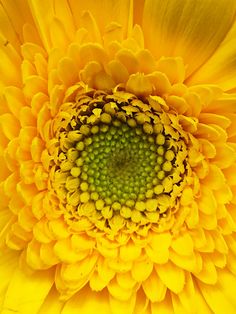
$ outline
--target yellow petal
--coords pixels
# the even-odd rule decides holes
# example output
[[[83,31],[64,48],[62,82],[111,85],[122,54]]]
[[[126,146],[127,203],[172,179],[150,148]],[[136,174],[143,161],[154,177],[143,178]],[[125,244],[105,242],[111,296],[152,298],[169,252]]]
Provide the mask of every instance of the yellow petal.
[[[104,32],[106,26],[112,22],[116,22],[120,24],[122,28],[123,34],[126,34],[128,27],[131,12],[130,3],[132,1],[124,1],[120,0],[116,1],[115,0],[109,1],[111,0],[106,0],[102,2],[102,15],[101,12],[101,3],[91,0],[85,2],[83,1],[71,0],[70,3],[71,9],[75,18],[75,22],[77,27],[79,27],[81,22],[81,18],[82,12],[88,10],[93,16],[97,23],[100,30]]]
[[[224,293],[228,300],[229,299],[232,303],[236,308],[236,301],[235,296],[236,290],[235,292],[236,286],[236,279],[234,275],[230,272],[225,269],[226,270],[219,271],[218,275],[219,287]]]
[[[229,117],[234,119],[234,115],[231,114],[235,113],[235,105],[236,95],[234,94],[225,94],[221,97],[218,97],[218,98],[214,100],[214,99],[206,106],[206,110],[212,112],[216,114],[222,114],[222,105],[224,108],[224,112],[226,115],[229,114]]]
[[[173,308],[172,301],[170,297],[170,294],[167,294],[167,297],[161,302],[159,302],[151,303],[151,313],[154,314],[175,314]]]
[[[136,283],[136,280],[132,278],[131,274],[130,272],[127,272],[123,273],[118,273],[116,276],[117,283],[118,283],[120,287],[128,289],[130,289],[134,287]]]
[[[177,237],[172,239],[171,247],[172,247],[174,251],[180,255],[189,255],[193,254],[193,242],[191,237],[186,231],[186,233],[178,235]]]
[[[32,112],[31,108],[30,108],[26,106],[25,105],[22,109],[21,107],[19,118],[22,127],[29,126],[34,126],[36,124],[36,120],[32,113]]]
[[[148,74],[154,71],[155,69],[155,60],[151,54],[149,50],[145,49],[146,50],[140,50],[137,54],[137,58],[140,65],[140,67],[139,71],[142,73]]]
[[[136,73],[138,74],[132,74],[129,79],[126,85],[126,87],[127,91],[128,91],[135,94],[135,95],[142,96],[142,95],[145,96],[150,95],[152,92],[152,85],[148,78],[148,77],[141,73]]]
[[[5,292],[10,281],[13,273],[14,273],[15,269],[18,265],[19,253],[10,249],[5,247],[6,248],[1,248],[0,259],[0,271],[1,275],[0,288],[0,310],[1,308],[1,301],[3,300]]]
[[[231,123],[230,119],[224,116],[216,114],[210,113],[206,113],[202,112],[199,117],[199,121],[202,123],[211,124],[216,124],[220,126],[225,129],[228,128]]]
[[[58,73],[59,77],[62,81],[66,87],[69,86],[73,85],[78,79],[78,73],[74,63],[73,62],[70,58],[66,58],[66,57],[62,59],[61,59],[58,66]]]
[[[0,124],[1,130],[7,138],[11,140],[15,138],[19,133],[19,122],[13,115],[9,113],[6,113],[0,116]]]
[[[5,38],[5,43],[6,45],[10,43],[9,42],[15,47],[16,51],[20,52],[20,47],[21,43],[18,35],[14,28],[13,29],[11,18],[10,20],[9,16],[1,4],[0,9],[0,33],[2,38]]]
[[[126,301],[122,301],[118,299],[113,297],[114,296],[109,295],[109,298],[111,310],[109,313],[116,314],[121,314],[119,313],[126,314],[134,313],[135,304],[136,300],[136,293],[135,293]]]
[[[203,257],[203,263],[201,272],[193,274],[199,279],[199,280],[205,283],[214,285],[217,281],[217,272],[213,261],[206,255],[204,256]]]
[[[131,270],[132,276],[136,281],[140,282],[146,280],[149,276],[152,271],[153,267],[153,263],[149,260],[144,260],[138,261],[139,260],[135,261],[134,262],[133,266]]]
[[[60,297],[59,293],[58,292],[55,287],[56,286],[53,286],[49,293],[44,301],[44,302],[40,308],[38,313],[36,314],[57,314],[61,313],[62,309],[64,305],[64,302],[59,299]]]
[[[236,87],[235,76],[235,66],[236,54],[235,49],[236,41],[235,37],[236,33],[236,22],[234,24],[222,43],[214,53],[200,69],[195,73],[193,75],[188,82],[190,84],[198,84],[202,82],[207,83],[211,83],[219,85],[222,89],[226,91],[232,89]]]
[[[216,286],[210,286],[206,284],[199,282],[198,284],[201,292],[207,303],[211,309],[214,314],[220,314],[224,313],[233,314],[235,313],[235,303],[228,299],[224,291],[225,290],[220,289]]]
[[[71,244],[74,250],[84,250],[93,248],[95,243],[94,242],[93,240],[89,238],[85,235],[81,234],[73,234],[71,238]]]
[[[120,247],[120,258],[124,261],[131,261],[135,260],[140,256],[141,252],[141,247],[136,246],[133,242],[130,242],[125,245]]]
[[[95,270],[92,274],[89,281],[89,285],[92,291],[101,291],[105,288],[107,287],[108,282],[103,280],[99,275],[97,271]]]
[[[43,303],[49,292],[54,282],[53,270],[43,271],[39,271],[30,276],[26,275],[21,269],[17,269],[11,279],[8,289],[6,293],[4,302],[3,307],[8,310],[13,312],[17,312],[27,314],[38,314],[38,311]]]
[[[64,239],[57,241],[54,247],[54,251],[57,257],[62,261],[63,261],[67,263],[74,263],[83,259],[89,254],[89,251],[88,250],[84,250],[76,251],[72,249],[71,241],[68,237],[67,239]]]
[[[216,155],[214,159],[212,160],[216,166],[217,166],[222,169],[226,168],[230,166],[234,163],[236,158],[236,154],[234,148],[227,144],[223,143],[219,144],[217,144],[215,145],[216,151]]]
[[[151,275],[142,283],[142,286],[146,295],[151,302],[158,302],[162,301],[165,297],[167,288],[166,287],[161,280],[155,271],[153,271]]]
[[[221,188],[225,181],[225,178],[222,172],[217,166],[210,164],[209,171],[209,172],[206,178],[205,177],[203,181],[202,179],[202,184],[207,186],[209,188],[213,190],[217,190]]]
[[[196,300],[194,282],[192,276],[190,273],[186,273],[186,283],[184,288],[181,293],[178,294],[179,299],[181,303],[182,303],[184,307],[188,312],[189,314],[192,310],[194,314],[196,311],[196,304],[197,306]]]
[[[170,255],[169,257],[172,262],[178,267],[179,267],[188,271],[198,271],[200,266],[201,266],[201,258],[200,261],[198,255],[193,253],[193,254],[185,256],[183,255],[178,254],[172,250],[170,250]]]
[[[50,220],[48,223],[49,230],[53,233],[52,234],[55,238],[56,239],[63,239],[68,237],[70,233],[68,231],[68,227],[64,220],[62,219],[58,219],[56,220]]]
[[[187,314],[190,312],[186,310],[180,300],[178,296],[172,293],[171,294],[173,307],[174,313],[179,314]],[[194,311],[193,307],[191,310],[191,311]],[[193,313],[195,312],[191,312]]]
[[[138,71],[138,66],[139,66],[137,58],[134,55],[130,50],[126,49],[121,49],[116,55],[116,59],[124,65],[127,70],[130,74],[135,73]],[[133,85],[135,85],[134,83]]]
[[[219,141],[221,133],[220,135],[220,133],[214,125],[208,125],[200,123],[198,123],[197,134],[197,136],[201,138],[205,138],[211,141]]]
[[[108,282],[114,277],[115,273],[115,271],[109,268],[107,261],[107,259],[100,258],[98,261],[97,266],[97,271],[99,275],[102,279],[103,280]]]
[[[175,58],[171,58],[163,57],[159,60],[158,59],[157,65],[156,67],[158,71],[165,73],[169,80],[171,84],[178,83],[182,83],[185,77],[185,70],[184,66],[183,61],[180,57]]]
[[[31,23],[26,22],[23,27],[23,32],[24,42],[32,43],[36,43],[37,44],[42,45],[42,41],[41,40],[38,31],[37,33],[36,27],[34,23],[31,24]]]
[[[4,90],[4,94],[6,98],[9,110],[17,117],[19,117],[20,110],[25,106],[25,103],[24,96],[21,89],[13,86],[9,86]]]
[[[22,42],[23,40],[23,26],[25,22],[33,23],[33,20],[30,11],[29,6],[27,1],[21,2],[23,1],[18,0],[14,1],[10,0],[2,0],[1,3],[5,11],[10,18],[12,26]]]
[[[31,75],[26,78],[24,88],[23,90],[26,97],[26,98],[30,99],[34,98],[32,97],[39,92],[47,93],[47,81],[41,77],[36,75]]]
[[[232,165],[226,169],[224,170],[224,174],[226,178],[227,183],[229,186],[236,185],[236,176],[232,175],[235,173],[236,169],[236,164],[234,164]]]
[[[198,201],[199,210],[203,212],[204,214],[209,215],[213,214],[216,212],[217,204],[216,200],[212,191],[206,187],[204,185],[201,190],[201,195]]]
[[[63,314],[78,314],[78,312],[85,314],[91,314],[96,312],[96,310],[103,314],[110,314],[111,312],[109,304],[109,300],[107,291],[105,289],[101,292],[95,292],[91,291],[89,287],[87,286],[81,290],[76,294],[68,301],[67,301],[65,305],[60,313]],[[53,313],[55,312],[51,313],[49,314],[55,314]]]
[[[66,25],[66,31],[68,35],[72,40],[75,32],[75,28],[73,16],[73,11],[71,10],[69,1],[65,0],[61,0],[60,2],[54,1],[56,2],[53,2],[54,9],[54,13],[56,17],[60,20],[63,25]]]
[[[115,278],[110,282],[109,281],[108,287],[107,285],[108,290],[112,297],[113,297],[121,301],[125,301],[129,300],[133,292],[133,289],[131,288],[124,287],[126,288],[124,288],[120,286]]]
[[[157,273],[164,284],[172,291],[176,293],[177,293],[181,292],[184,286],[185,282],[185,272],[181,269],[169,261],[167,264],[161,265],[155,265],[155,268]]]
[[[198,251],[203,252],[213,252],[215,248],[215,244],[210,232],[205,231],[201,228],[198,229],[190,231],[193,239],[195,248],[197,248]]]
[[[178,112],[180,114],[185,114],[189,107],[187,103],[183,97],[179,97],[174,95],[171,95],[167,97],[167,104],[172,108]]]
[[[7,86],[8,85],[14,85],[19,87],[23,86],[22,85],[20,70],[21,58],[18,54],[13,46],[0,35],[0,56],[1,62],[0,64],[1,82]]]
[[[108,73],[113,79],[117,84],[126,82],[128,80],[129,74],[126,68],[121,62],[116,60],[113,60],[109,62],[107,66],[108,68]]]
[[[34,184],[28,185],[24,183],[22,182],[24,181],[20,181],[17,185],[17,191],[21,196],[25,202],[27,204],[31,203],[31,202],[33,198],[37,193],[38,191],[35,186]]]
[[[59,260],[55,255],[53,248],[54,244],[52,242],[50,243],[41,243],[40,248],[39,255],[40,253],[40,258],[44,265],[46,265],[45,267],[47,268],[46,266],[52,266],[58,264]]]
[[[213,314],[213,313],[207,303],[204,297],[198,287],[196,285],[194,286],[195,290],[195,295],[196,301],[197,307],[196,305],[197,310],[197,314],[203,314],[201,313],[208,314]]]
[[[201,1],[187,1],[183,0],[179,1],[172,0],[164,1],[159,0],[155,1],[149,0],[145,2],[143,21],[143,25],[146,45],[156,57],[164,56],[179,56],[183,57],[185,64],[188,64],[187,73],[190,74],[206,61],[212,54],[224,38],[232,23],[235,14],[236,4],[234,0],[224,1],[211,0]]]
[[[162,95],[167,93],[170,91],[171,87],[171,85],[168,78],[165,73],[156,71],[149,74],[147,76],[149,80],[152,84],[155,91],[155,94],[158,95],[162,96]]]
[[[55,49],[55,47],[62,49],[64,52],[68,46],[70,42],[70,40],[69,35],[65,26],[59,18],[54,17],[51,22],[49,28],[52,45]]]
[[[40,255],[41,244],[37,241],[34,239],[28,244],[26,254],[26,259],[27,265],[33,269],[37,270],[38,269],[45,269],[49,268],[49,266],[44,264],[45,263],[41,260]]]
[[[90,11],[85,11],[80,14],[81,20],[81,26],[88,31],[88,40],[92,42],[97,42],[101,43],[102,42],[100,30],[97,24],[97,22],[93,15],[92,15]]]
[[[156,263],[165,263],[168,261],[169,255],[169,247],[171,243],[171,237],[170,233],[166,232],[167,233],[153,234],[151,236],[149,245],[145,248],[147,254],[152,261]]]
[[[35,23],[41,38],[44,45],[48,51],[51,46],[51,41],[49,33],[50,31],[49,26],[51,22],[52,18],[54,14],[53,9],[53,1],[44,0],[39,2],[40,1],[34,0],[30,0],[29,3],[33,17],[35,21]],[[44,13],[47,12],[47,14]]]
[[[97,260],[97,256],[95,254],[86,258],[75,263],[66,264],[62,264],[61,269],[61,277],[65,282],[72,283],[76,285],[80,280],[84,279],[89,282],[89,275],[93,270],[96,264]]]
[[[149,300],[146,296],[141,288],[137,291],[136,296],[136,302],[135,307],[133,312],[136,313],[148,314],[149,312],[148,303],[149,305]]]
[[[217,219],[216,214],[208,215],[207,215],[201,212],[199,212],[199,225],[205,229],[208,230],[215,230],[217,226]]]

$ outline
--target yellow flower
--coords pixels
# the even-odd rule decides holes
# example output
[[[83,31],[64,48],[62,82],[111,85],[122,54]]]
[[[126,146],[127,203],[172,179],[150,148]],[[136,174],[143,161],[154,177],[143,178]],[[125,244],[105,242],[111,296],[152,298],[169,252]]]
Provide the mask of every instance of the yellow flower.
[[[92,314],[98,311],[103,314],[228,313],[236,313],[236,175],[236,50],[236,2],[232,0],[141,0],[137,1],[121,0],[88,1],[65,0],[2,0],[0,8],[0,269],[0,310],[2,314],[71,314],[75,313]]]

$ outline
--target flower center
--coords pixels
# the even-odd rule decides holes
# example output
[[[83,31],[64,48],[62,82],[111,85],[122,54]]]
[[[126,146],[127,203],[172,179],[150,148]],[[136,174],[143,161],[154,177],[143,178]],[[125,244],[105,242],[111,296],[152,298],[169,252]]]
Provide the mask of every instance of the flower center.
[[[72,172],[75,176],[80,172],[81,182],[80,187],[89,193],[91,199],[95,200],[99,197],[103,198],[107,205],[111,205],[116,208],[130,200],[144,200],[148,190],[153,189],[154,185],[159,180],[155,180],[158,174],[156,165],[158,156],[157,151],[158,147],[155,143],[154,136],[146,135],[140,127],[132,128],[118,120],[114,120],[111,125],[107,125],[103,124],[94,126],[91,129],[92,136],[86,137],[75,145],[78,150],[83,149],[83,155],[76,160],[77,168],[73,168]]]
[[[150,223],[159,224],[161,219],[168,216],[170,211],[176,206],[179,196],[183,188],[185,179],[187,151],[184,136],[179,129],[178,131],[171,126],[171,117],[159,107],[158,111],[153,109],[148,111],[151,106],[146,104],[132,95],[130,99],[124,101],[115,95],[104,95],[96,98],[94,94],[89,97],[84,95],[80,97],[76,103],[62,106],[58,119],[59,130],[58,128],[59,147],[57,153],[57,166],[55,170],[53,184],[56,193],[64,204],[66,211],[71,213],[73,217],[85,217],[100,229],[109,228],[117,230],[124,227],[125,223],[132,223],[140,225],[145,225]]]

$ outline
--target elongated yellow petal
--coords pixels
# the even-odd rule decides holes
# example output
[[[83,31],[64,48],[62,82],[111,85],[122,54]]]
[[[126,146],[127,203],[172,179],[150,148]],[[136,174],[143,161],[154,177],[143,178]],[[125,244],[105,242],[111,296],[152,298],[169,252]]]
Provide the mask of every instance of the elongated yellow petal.
[[[12,277],[8,288],[6,294],[3,306],[4,308],[12,311],[13,312],[18,312],[26,314],[37,314],[45,298],[49,292],[52,286],[54,281],[53,274],[53,270],[45,271],[41,271],[37,272],[30,276],[28,276],[23,272],[19,269],[17,269]]]
[[[217,84],[224,90],[230,90],[236,87],[235,77],[235,73],[236,55],[235,49],[236,41],[236,21],[232,28],[222,43],[214,53],[200,69],[195,73],[191,77],[188,82],[190,84],[198,84],[202,82],[206,83],[210,83]]]
[[[222,290],[229,301],[236,307],[235,293],[236,285],[236,279],[234,275],[229,271],[227,270],[222,270],[221,272],[220,270],[218,275],[219,281],[219,288]]]
[[[111,311],[110,313],[114,314],[118,314],[122,313],[127,314],[133,313],[135,306],[136,298],[136,294],[134,293],[130,298],[128,301],[122,301],[117,299],[110,295],[109,298]]]
[[[5,38],[5,45],[9,44],[9,42],[13,44],[15,48],[19,53],[20,49],[20,45],[21,43],[17,34],[12,26],[11,21],[6,11],[2,5],[0,5],[0,27],[1,37],[4,38]]]
[[[25,38],[26,28],[30,29],[34,29],[34,24],[32,16],[29,8],[28,1],[15,0],[2,0],[0,6],[0,32],[5,39],[5,45],[12,44],[19,53],[21,43],[23,43]],[[39,36],[35,33],[33,37],[31,37],[33,41],[37,41]],[[28,27],[26,27],[26,22]]]
[[[109,292],[111,296],[118,300],[122,301],[126,301],[130,300],[130,299],[132,295],[133,290],[132,288],[124,287],[120,286],[116,279],[114,278],[108,285],[107,287]]]
[[[159,0],[155,1],[149,0],[145,2],[143,21],[144,33],[146,41],[148,47],[155,55],[159,57],[163,55],[168,56],[181,56],[188,65],[187,72],[189,75],[207,60],[221,42],[232,24],[236,7],[235,0],[225,2],[225,1],[210,0],[202,1],[183,1],[185,0],[177,1],[173,0],[163,1]]]
[[[178,237],[177,238],[172,240],[172,244],[171,245],[173,249],[177,254],[182,255],[189,255],[193,254],[193,241],[190,235],[186,232],[186,233],[178,235]]]
[[[113,22],[119,23],[123,30],[123,34],[127,33],[129,22],[129,17],[132,12],[130,12],[130,0],[126,1],[118,0],[119,1],[111,0],[105,0],[101,2],[97,2],[92,0],[84,1],[71,0],[70,3],[71,8],[74,15],[76,17],[75,22],[78,28],[80,21],[81,17],[83,11],[88,10],[94,17],[101,31],[104,32],[106,26]]]
[[[172,293],[171,295],[172,299],[172,301],[174,312],[176,314],[187,314],[190,312],[186,310],[183,305],[180,301],[178,296]],[[192,313],[195,313],[193,309],[192,308]]]
[[[120,248],[120,256],[123,261],[132,261],[136,259],[140,256],[141,252],[141,248],[137,246],[132,242],[130,243],[128,243]]]
[[[18,265],[18,263],[19,253],[11,250],[9,249],[4,248],[4,255],[1,251],[0,256],[0,271],[1,275],[0,288],[0,311],[1,309],[1,305],[4,300],[5,291],[7,290],[7,287],[10,281],[15,269]],[[1,249],[3,252],[2,248]]]
[[[15,49],[15,47],[6,39],[0,34],[0,61],[1,59],[0,67],[1,81],[5,86],[10,85],[14,85],[18,87],[22,87],[20,68],[21,62],[21,58]]]
[[[186,310],[189,312],[193,311],[193,313],[195,313],[197,312],[196,308],[197,308],[195,291],[194,282],[194,281],[190,273],[187,273],[186,276],[186,283],[184,288],[180,294],[178,294],[178,297],[180,301]]]
[[[211,308],[212,312],[216,314],[220,314],[224,313],[233,314],[235,313],[235,304],[230,299],[229,300],[225,294],[224,290],[217,288],[219,287],[214,286],[210,286],[199,282],[199,287],[201,291],[201,292],[210,308]]]
[[[197,306],[196,307],[197,312],[195,313],[200,314],[204,313],[209,314],[213,314],[212,310],[210,308],[207,303],[203,294],[202,294],[200,289],[195,285],[194,284],[195,292],[195,297]]]
[[[165,285],[156,273],[154,270],[147,280],[145,280],[142,284],[142,286],[146,295],[151,302],[158,302],[162,301],[165,297],[167,289]]]
[[[196,277],[201,281],[208,284],[215,284],[217,281],[217,272],[214,263],[208,256],[204,256],[203,260],[203,264],[201,272],[195,274]]]
[[[176,266],[171,262],[170,261],[166,264],[162,265],[156,265],[155,269],[160,278],[165,285],[172,291],[176,293],[177,293],[181,292],[184,286],[185,282],[185,272],[181,269]]]
[[[60,314],[64,305],[64,302],[59,299],[60,296],[58,292],[55,287],[54,285],[52,288],[45,299],[44,302],[39,310],[40,311],[36,314]]]
[[[160,314],[158,313],[165,314],[175,314],[173,308],[172,301],[170,297],[170,294],[168,293],[165,299],[161,302],[159,302],[151,303],[151,313],[154,314]]]
[[[66,303],[61,312],[61,314],[76,314],[79,312],[85,314],[90,314],[95,313],[96,309],[101,313],[106,314],[110,314],[111,312],[109,304],[109,299],[106,290],[104,290],[101,292],[92,292],[87,285],[84,289],[83,289],[77,294],[68,301]]]
[[[49,0],[49,1],[45,0],[41,1],[35,0],[29,0],[29,3],[34,20],[39,33],[42,41],[44,45],[47,50],[51,47],[51,42],[49,34],[49,26],[51,22],[53,15],[53,1]],[[47,14],[44,13],[47,12]]]
[[[153,265],[151,261],[149,260],[143,261],[135,261],[132,268],[131,273],[132,273],[132,277],[138,282],[146,280],[152,271],[153,267]]]

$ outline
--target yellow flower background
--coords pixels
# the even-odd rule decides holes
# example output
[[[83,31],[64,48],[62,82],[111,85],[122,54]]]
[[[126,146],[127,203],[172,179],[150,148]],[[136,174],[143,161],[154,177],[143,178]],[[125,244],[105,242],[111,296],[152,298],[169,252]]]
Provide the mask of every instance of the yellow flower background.
[[[1,0],[0,5],[0,308],[2,314],[71,314],[75,313],[140,314],[201,313],[232,314],[236,312],[236,104],[236,2],[232,0],[129,0],[85,0]],[[106,152],[110,152],[112,145],[118,145],[119,153],[110,161]],[[109,188],[107,181],[112,172],[118,178]],[[131,152],[125,148],[127,143],[133,143]],[[119,168],[122,161],[127,166],[123,172]],[[106,169],[105,161],[110,162]]]

